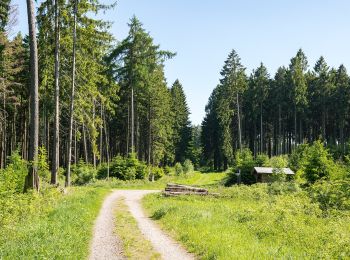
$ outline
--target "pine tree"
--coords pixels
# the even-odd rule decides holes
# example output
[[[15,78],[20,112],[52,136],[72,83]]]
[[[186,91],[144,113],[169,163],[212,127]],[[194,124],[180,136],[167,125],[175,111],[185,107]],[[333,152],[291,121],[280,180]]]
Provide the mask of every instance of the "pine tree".
[[[172,98],[172,109],[174,116],[174,118],[173,133],[174,131],[173,140],[175,158],[175,162],[179,162],[183,163],[189,156],[190,152],[189,147],[191,140],[192,136],[190,123],[189,118],[189,114],[190,114],[186,99],[186,97],[181,84],[177,79],[173,84],[170,91]]]

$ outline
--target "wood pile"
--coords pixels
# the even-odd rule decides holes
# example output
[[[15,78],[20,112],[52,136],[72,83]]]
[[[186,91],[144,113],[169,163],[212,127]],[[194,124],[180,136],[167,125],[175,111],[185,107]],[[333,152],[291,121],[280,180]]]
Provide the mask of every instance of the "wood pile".
[[[165,196],[169,196],[188,195],[207,195],[209,194],[207,189],[190,186],[177,184],[168,183],[165,189],[164,194]]]

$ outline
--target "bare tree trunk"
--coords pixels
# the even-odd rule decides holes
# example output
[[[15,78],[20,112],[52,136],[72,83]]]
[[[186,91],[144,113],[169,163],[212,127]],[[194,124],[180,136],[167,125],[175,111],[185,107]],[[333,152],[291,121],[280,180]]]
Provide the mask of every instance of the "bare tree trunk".
[[[107,181],[109,178],[109,165],[110,161],[109,152],[109,141],[107,133],[108,133],[107,130],[107,126],[106,122],[105,113],[103,113],[104,130],[105,134],[106,149],[107,165]]]
[[[264,149],[263,148],[264,144],[263,143],[263,124],[262,115],[263,117],[262,112],[262,102],[260,105],[260,153],[263,153]]]
[[[58,0],[55,0],[55,57],[55,108],[54,131],[53,154],[52,163],[51,184],[56,185],[57,183],[57,177],[59,166],[59,131],[60,133],[59,124],[59,113],[60,115],[59,100],[60,89],[59,82],[59,72],[60,64],[59,60],[60,44],[59,18],[59,13]]]
[[[237,112],[238,128],[238,143],[240,151],[242,151],[242,139],[241,122],[240,109],[239,100],[239,96],[237,92],[236,96],[237,108]]]
[[[342,155],[346,154],[345,153],[345,149],[344,134],[344,120],[342,119],[340,126],[340,140]]]
[[[85,129],[85,125],[83,122],[83,141],[84,149],[85,163],[88,163],[88,158],[87,145],[86,134]]]
[[[131,152],[133,153],[135,151],[134,142],[134,90],[132,86],[131,89]]]
[[[78,156],[77,151],[77,123],[78,122],[74,121],[74,163],[77,164],[77,160]]]
[[[294,147],[296,147],[297,141],[297,112],[296,107],[295,105],[294,112]]]
[[[5,168],[6,164],[5,162],[6,158],[6,138],[7,124],[6,120],[7,116],[6,109],[6,93],[5,84],[5,80],[3,80],[3,112],[4,118],[3,116],[2,136],[1,155],[1,169]]]
[[[73,120],[74,114],[74,105],[75,93],[75,89],[76,57],[76,42],[77,36],[76,38],[77,20],[77,0],[75,0],[74,3],[74,15],[73,36],[73,52],[72,73],[72,82],[70,100],[71,98],[70,104],[70,108],[69,127],[68,148],[67,166],[66,181],[66,186],[70,186],[71,165],[72,145]]]
[[[278,146],[277,155],[280,155],[282,151],[282,147],[281,134],[282,136],[281,131],[281,105],[279,105],[279,117],[278,115],[279,119],[278,117],[279,124],[278,129]]]
[[[105,125],[101,123],[100,126],[100,158],[99,162],[100,166],[102,164],[103,154],[103,125],[105,128]],[[103,107],[102,102],[101,100],[100,109],[100,117],[102,121],[103,119]],[[104,122],[103,120],[102,122]]]
[[[129,152],[129,144],[130,128],[130,107],[128,104],[128,116],[127,131],[126,146],[126,153],[128,156]]]
[[[95,137],[94,137],[93,141],[90,134],[90,138],[92,146],[93,150],[92,148],[93,158],[93,165],[95,169],[96,167],[96,148],[95,146],[97,142],[96,143]],[[95,129],[95,100],[93,100],[93,125]]]
[[[25,190],[32,189],[39,190],[39,179],[37,171],[38,146],[39,132],[39,114],[38,81],[38,58],[37,47],[36,30],[35,17],[34,4],[33,0],[27,0],[27,8],[28,20],[29,32],[30,54],[30,72],[31,78],[30,101],[30,114],[31,112],[30,121],[30,137],[29,156],[28,160],[32,163],[27,176],[25,186]]]

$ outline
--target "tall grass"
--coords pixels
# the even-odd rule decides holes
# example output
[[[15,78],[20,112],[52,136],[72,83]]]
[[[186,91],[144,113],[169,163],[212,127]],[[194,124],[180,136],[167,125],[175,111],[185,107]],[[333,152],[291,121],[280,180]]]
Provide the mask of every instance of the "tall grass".
[[[281,258],[285,259],[316,258],[329,259],[350,257],[350,211],[335,211],[331,214],[323,214],[318,204],[312,202],[306,192],[295,190],[277,194],[271,191],[267,185],[259,185],[223,188],[219,191],[224,195],[218,198],[193,196],[165,197],[153,194],[146,197],[143,202],[150,215],[156,220],[171,234],[185,245],[190,252],[194,252],[202,259],[268,259]]]
[[[24,194],[13,195],[22,200],[27,200],[27,202],[22,204],[23,208],[16,208],[17,213],[14,215],[14,219],[8,221],[0,226],[0,259],[83,259],[87,257],[89,253],[89,246],[92,235],[92,229],[94,221],[97,216],[102,202],[108,190],[104,189],[96,189],[84,187],[70,188],[68,195],[64,195],[51,191],[47,194],[42,195]]]

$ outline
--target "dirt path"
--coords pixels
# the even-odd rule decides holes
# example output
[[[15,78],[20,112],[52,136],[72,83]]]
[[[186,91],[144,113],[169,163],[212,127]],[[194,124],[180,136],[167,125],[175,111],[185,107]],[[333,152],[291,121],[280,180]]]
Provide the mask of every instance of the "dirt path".
[[[121,244],[114,232],[114,220],[115,222],[114,211],[115,203],[119,197],[124,197],[131,213],[136,220],[142,233],[152,244],[155,250],[160,253],[163,259],[168,260],[176,260],[180,259],[184,260],[189,259],[193,259],[195,258],[188,253],[176,242],[167,235],[151,220],[143,212],[140,201],[144,195],[151,193],[158,192],[151,190],[118,190],[109,195],[104,202],[94,227],[94,235],[91,247],[91,252],[90,259],[124,259],[122,255]]]

